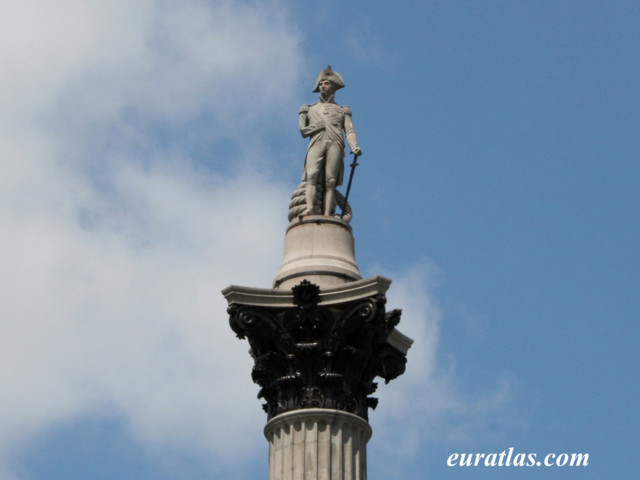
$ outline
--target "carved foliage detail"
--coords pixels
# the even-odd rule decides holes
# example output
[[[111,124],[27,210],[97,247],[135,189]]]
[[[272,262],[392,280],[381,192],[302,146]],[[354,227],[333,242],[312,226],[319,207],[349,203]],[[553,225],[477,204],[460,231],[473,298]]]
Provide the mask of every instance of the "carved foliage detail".
[[[295,307],[272,309],[234,304],[229,307],[230,325],[239,338],[248,338],[255,363],[251,379],[261,387],[258,396],[266,401],[263,407],[270,418],[281,413],[302,408],[333,408],[356,414],[367,419],[368,408],[375,408],[378,400],[369,396],[378,388],[373,378],[380,376],[387,382],[403,373],[406,361],[405,355],[389,345],[386,340],[400,318],[400,310],[385,313],[385,297],[380,295],[345,304],[326,306],[319,305],[318,287],[306,281],[294,288]]]

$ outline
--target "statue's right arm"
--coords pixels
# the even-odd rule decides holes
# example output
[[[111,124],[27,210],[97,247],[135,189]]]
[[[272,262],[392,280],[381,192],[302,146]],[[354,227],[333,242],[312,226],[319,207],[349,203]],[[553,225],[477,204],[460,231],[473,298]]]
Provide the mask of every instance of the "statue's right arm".
[[[308,125],[309,120],[308,115],[308,105],[304,105],[300,108],[299,119],[299,129],[303,138],[309,137],[316,133],[325,129],[325,124],[315,125]]]

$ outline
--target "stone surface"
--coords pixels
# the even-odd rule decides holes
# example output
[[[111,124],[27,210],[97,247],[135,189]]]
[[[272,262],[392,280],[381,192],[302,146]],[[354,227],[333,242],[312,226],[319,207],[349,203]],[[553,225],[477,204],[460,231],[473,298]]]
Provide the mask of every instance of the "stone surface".
[[[354,241],[351,228],[347,223],[337,218],[321,216],[310,216],[291,222],[285,235],[283,260],[282,265],[274,281],[274,288],[289,289],[304,278],[324,288],[362,279],[356,263]]]
[[[222,294],[230,305],[235,304],[239,305],[258,306],[266,308],[278,308],[295,307],[293,289],[269,289],[231,285],[222,290]],[[391,280],[381,276],[374,276],[365,279],[320,289],[319,296],[319,303],[326,306],[362,299],[385,293],[391,284]]]
[[[322,409],[305,409],[279,415],[268,422],[264,429],[264,433],[269,443],[269,480],[366,480],[366,445],[372,433],[371,428],[367,422],[357,416],[336,410]]]
[[[405,355],[407,354],[409,349],[413,343],[413,340],[400,332],[400,331],[394,328],[387,339],[387,343],[400,352]]]

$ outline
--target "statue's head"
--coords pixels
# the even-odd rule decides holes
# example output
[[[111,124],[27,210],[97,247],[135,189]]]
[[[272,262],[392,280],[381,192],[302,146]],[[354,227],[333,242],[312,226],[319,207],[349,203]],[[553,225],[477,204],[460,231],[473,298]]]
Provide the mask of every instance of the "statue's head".
[[[329,81],[333,87],[333,91],[335,91],[346,86],[343,79],[339,73],[332,70],[331,65],[330,65],[320,72],[316,80],[313,92],[320,92],[320,85],[322,81]]]

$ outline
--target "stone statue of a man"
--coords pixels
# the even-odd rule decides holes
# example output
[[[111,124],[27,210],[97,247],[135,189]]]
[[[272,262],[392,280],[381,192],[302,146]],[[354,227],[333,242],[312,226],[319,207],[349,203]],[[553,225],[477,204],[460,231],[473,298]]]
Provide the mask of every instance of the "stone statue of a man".
[[[333,71],[329,66],[318,75],[313,92],[320,92],[319,102],[309,105],[302,105],[299,114],[299,128],[303,137],[310,137],[304,166],[303,177],[305,184],[305,196],[306,208],[303,215],[321,214],[332,215],[336,206],[335,188],[342,184],[344,169],[343,161],[345,153],[344,134],[352,154],[362,155],[352,123],[352,116],[350,107],[337,105],[334,100],[335,91],[345,86],[344,81],[338,72]],[[323,192],[322,206],[323,212],[314,211],[314,199],[319,192]]]

